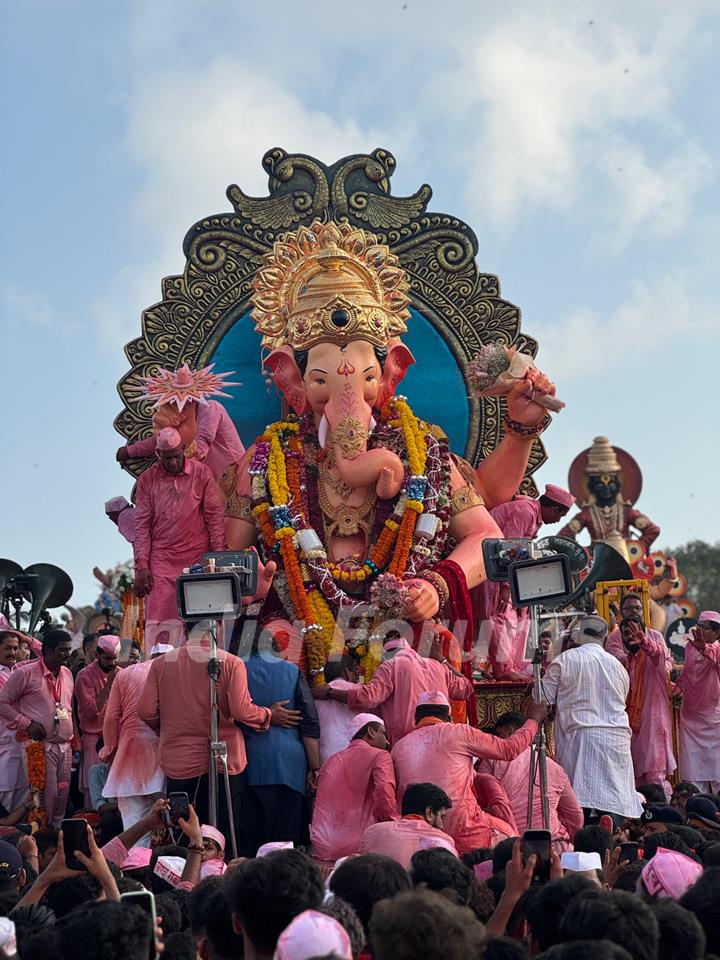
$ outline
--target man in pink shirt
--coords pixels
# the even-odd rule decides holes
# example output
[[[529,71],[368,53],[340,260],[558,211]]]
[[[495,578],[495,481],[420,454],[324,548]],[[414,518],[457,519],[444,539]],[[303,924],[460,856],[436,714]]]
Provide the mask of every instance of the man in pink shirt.
[[[392,857],[409,870],[411,858],[416,851],[434,848],[443,848],[457,856],[457,850],[452,839],[443,829],[444,819],[452,805],[452,801],[442,789],[431,783],[410,784],[403,794],[401,819],[372,824],[363,833],[358,852],[362,854],[373,853]]]
[[[518,833],[522,833],[528,829],[540,829],[542,825],[542,801],[539,780],[539,771],[536,771],[532,825],[528,824],[528,802],[530,771],[530,751],[525,751],[511,761],[483,759],[478,765],[478,771],[493,774],[506,792],[511,805]],[[547,761],[547,775],[550,821],[549,827],[556,851],[560,853],[572,848],[572,841],[576,832],[584,825],[584,816],[582,808],[578,802],[566,773],[558,763],[548,756]],[[497,719],[495,734],[502,739],[507,739],[524,726],[526,719],[522,713],[508,713]]]
[[[82,761],[80,769],[79,785],[85,795],[85,805],[88,809],[91,805],[88,781],[88,772],[91,767],[99,762],[96,746],[98,738],[102,735],[105,710],[112,687],[119,670],[116,666],[121,644],[120,638],[112,635],[102,635],[98,639],[94,661],[81,669],[75,678],[75,693],[81,737]],[[105,796],[115,796],[109,793]]]
[[[376,822],[396,819],[398,815],[395,793],[396,788],[393,764],[387,749],[388,742],[383,721],[373,714],[361,713],[353,719],[351,744],[330,759],[321,767],[310,833],[314,854],[318,859],[331,862],[358,852],[361,838],[369,825]]]
[[[104,746],[100,756],[111,764],[105,787],[108,795],[116,798],[125,831],[149,814],[155,801],[165,788],[165,775],[160,767],[159,752],[159,736],[137,716],[138,703],[154,658],[173,651],[171,645],[159,644],[150,649],[150,658],[119,672],[112,686],[104,714],[103,734]],[[143,846],[150,846],[150,833],[138,843]]]
[[[184,568],[199,561],[207,550],[220,551],[225,549],[223,508],[217,486],[211,470],[204,463],[185,458],[179,433],[169,426],[158,434],[157,453],[159,461],[143,473],[138,481],[136,494],[134,555],[135,565],[135,592],[141,596],[149,594],[146,611],[147,641],[152,645],[160,639],[161,632],[170,632],[170,637],[177,641],[182,631],[177,611],[176,580]]]
[[[506,740],[484,733],[468,725],[450,724],[450,704],[444,691],[432,691],[421,695],[417,702],[415,714],[416,728],[393,747],[392,754],[400,800],[409,784],[420,782],[433,782],[445,791],[452,801],[452,806],[444,821],[444,828],[452,837],[460,854],[481,847],[492,847],[501,839],[515,835],[510,825],[484,812],[477,803],[473,789],[473,758],[512,760],[528,748],[538,730],[538,723],[548,714],[545,705],[533,703],[529,709],[530,718],[521,729]]]
[[[154,456],[159,432],[163,427],[171,426],[181,430],[186,438],[188,455],[206,463],[218,481],[226,470],[241,462],[245,451],[233,422],[224,406],[220,402],[208,399],[212,395],[229,396],[223,389],[239,385],[225,380],[230,374],[212,373],[212,366],[196,371],[185,364],[177,370],[160,369],[156,375],[144,378],[144,386],[137,391],[146,399],[153,400],[156,412],[153,418],[155,433],[146,439],[119,448],[115,458],[122,464],[133,458]]]
[[[353,709],[370,710],[376,708],[383,721],[392,746],[414,728],[415,705],[421,693],[430,690],[442,690],[450,700],[465,700],[474,693],[471,682],[447,662],[430,657],[422,657],[410,647],[406,640],[399,638],[386,640],[383,650],[383,661],[368,684],[356,684],[348,689],[338,690],[325,686],[312,688],[313,696],[319,699],[337,700]]]
[[[672,745],[672,718],[669,694],[669,672],[674,664],[661,634],[644,626],[642,600],[637,594],[627,593],[621,603],[621,624],[611,633],[606,642],[605,649],[619,660],[627,669],[630,681],[630,689],[626,707],[632,734],[631,748],[636,785],[654,783],[662,786],[669,800],[671,790],[667,777],[677,768]]]
[[[492,624],[488,655],[496,678],[525,679],[532,674],[524,655],[529,625],[529,608],[514,608],[510,603],[509,591],[506,584],[486,581],[481,587],[484,597],[485,615]],[[492,509],[491,514],[506,538],[535,538],[543,524],[555,524],[566,515],[575,501],[574,495],[556,485],[548,483],[543,494],[538,500],[522,495]]]
[[[17,740],[15,727],[0,717],[0,803],[8,811],[14,810],[27,796],[28,790],[25,750],[22,744]],[[16,631],[2,629],[0,633],[0,691],[6,685],[16,667],[19,641]]]
[[[207,671],[210,649],[209,637],[200,628],[192,632],[186,645],[153,661],[137,704],[137,716],[159,735],[159,758],[161,769],[167,775],[167,792],[187,792],[200,820],[208,822],[208,789],[210,710],[210,682]],[[254,730],[267,730],[271,722],[284,726],[296,726],[301,718],[299,711],[287,711],[280,702],[264,708],[254,704],[249,694],[245,664],[241,659],[221,649],[217,653],[222,666],[217,692],[219,712],[219,738],[227,744],[228,767],[235,818],[239,825],[241,776],[247,764],[244,738],[236,723],[241,723]],[[228,837],[228,819],[221,785],[219,829]]]
[[[713,611],[705,611],[699,614],[698,624],[692,631],[686,648],[684,665],[678,683],[683,695],[680,719],[679,756],[681,779],[693,782],[704,792],[720,793],[720,613]]]
[[[0,718],[31,738],[45,743],[46,780],[43,795],[43,804],[50,826],[58,827],[64,817],[69,789],[74,731],[72,707],[73,691],[73,677],[67,666],[71,649],[71,636],[64,631],[56,629],[49,631],[42,640],[42,657],[13,672],[0,693]]]
[[[226,469],[232,465],[240,463],[246,452],[233,422],[224,406],[218,401],[211,400],[197,406],[197,433],[195,439],[196,448],[194,458],[203,462],[211,469],[218,481]],[[147,438],[119,448],[117,452],[117,461],[124,463],[131,459],[155,456],[157,441],[157,433]]]

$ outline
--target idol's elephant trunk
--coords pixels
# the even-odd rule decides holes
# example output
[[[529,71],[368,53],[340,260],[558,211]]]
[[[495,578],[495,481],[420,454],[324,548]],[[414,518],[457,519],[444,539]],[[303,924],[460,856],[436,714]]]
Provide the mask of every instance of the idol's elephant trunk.
[[[331,398],[326,405],[320,432],[321,442],[333,449],[336,467],[344,483],[352,487],[359,487],[375,485],[378,496],[385,500],[397,496],[402,483],[404,471],[402,462],[396,454],[385,448],[366,449],[372,421],[372,411],[368,403],[347,384],[339,396]]]

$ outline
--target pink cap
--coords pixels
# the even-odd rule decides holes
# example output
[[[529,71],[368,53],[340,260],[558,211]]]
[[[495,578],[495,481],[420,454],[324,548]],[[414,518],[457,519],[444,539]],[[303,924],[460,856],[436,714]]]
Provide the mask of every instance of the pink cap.
[[[331,955],[347,960],[352,960],[352,949],[348,934],[338,921],[331,917],[314,910],[307,910],[294,918],[278,939],[273,960],[308,960],[308,958]]]
[[[493,863],[492,859],[490,859],[473,865],[473,869],[477,883],[482,883],[489,879],[493,874]]]
[[[225,837],[218,829],[210,825],[203,824],[201,827],[201,834],[203,838],[210,839],[217,843],[223,853],[225,849]]]
[[[120,653],[121,645],[121,641],[118,636],[110,635],[103,635],[98,638],[97,647],[104,652],[116,656]]]
[[[715,623],[720,625],[720,613],[713,611],[704,611],[699,614],[698,619],[698,623],[707,622]]]
[[[175,649],[172,644],[159,642],[151,647],[149,654],[150,658],[171,652]]]
[[[119,515],[117,524],[118,530],[123,537],[130,543],[134,542],[136,534],[136,520],[134,507],[130,507],[124,509]]]
[[[260,846],[256,854],[256,857],[262,857],[277,851],[288,849],[294,849],[294,844],[290,841],[275,841],[266,843]]]
[[[176,449],[182,447],[182,439],[178,431],[171,427],[165,427],[158,434],[157,439],[156,450],[164,452]]]
[[[643,869],[641,875],[644,886],[650,896],[657,895],[661,898],[679,899],[703,872],[703,866],[684,854],[658,846],[656,853]]]
[[[406,648],[409,646],[408,641],[401,637],[397,637],[386,641],[383,645],[383,650],[393,650]]]
[[[569,508],[575,503],[575,497],[569,492],[559,486],[552,484],[547,484],[545,488],[544,495],[553,502]]]
[[[148,866],[150,863],[152,852],[150,847],[133,846],[128,852],[128,856],[121,865],[121,870],[130,870],[137,869]]]
[[[105,504],[105,510],[106,514],[115,513],[119,513],[131,505],[123,495],[109,499]]]
[[[418,698],[416,702],[416,706],[434,705],[450,707],[450,703],[448,697],[444,692],[437,690],[431,690],[429,691],[423,691]]]
[[[378,723],[384,727],[384,722],[379,716],[369,713],[360,713],[353,717],[349,725],[349,733],[351,741],[363,727],[370,723]]]

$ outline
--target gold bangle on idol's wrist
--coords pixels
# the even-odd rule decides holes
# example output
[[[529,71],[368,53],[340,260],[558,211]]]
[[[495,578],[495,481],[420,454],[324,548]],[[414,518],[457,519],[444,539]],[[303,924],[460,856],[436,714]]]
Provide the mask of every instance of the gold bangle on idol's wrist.
[[[418,578],[424,580],[432,585],[436,590],[438,594],[441,608],[448,604],[450,597],[450,591],[447,583],[444,577],[440,574],[433,570],[429,569],[423,571],[418,574]]]

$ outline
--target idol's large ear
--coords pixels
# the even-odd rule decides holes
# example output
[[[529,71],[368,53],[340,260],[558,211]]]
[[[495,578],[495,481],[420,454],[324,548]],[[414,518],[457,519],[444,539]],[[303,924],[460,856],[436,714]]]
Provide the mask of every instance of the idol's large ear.
[[[398,340],[393,340],[391,344],[384,366],[383,374],[380,383],[380,390],[376,405],[380,407],[392,397],[398,384],[403,380],[410,365],[414,364],[415,360],[410,350]]]
[[[271,373],[274,381],[291,407],[300,415],[304,412],[306,405],[306,394],[301,372],[295,360],[291,346],[283,345],[268,355],[264,360],[264,365]]]

